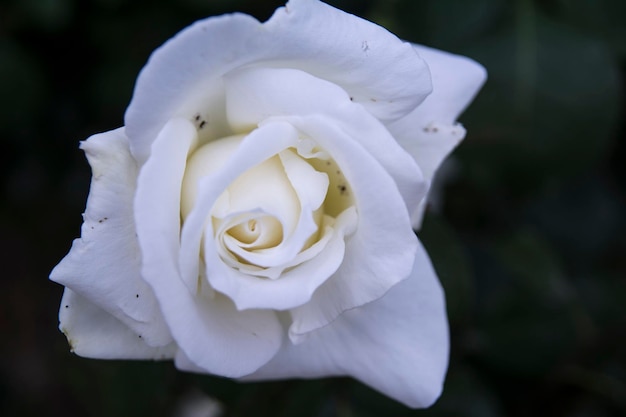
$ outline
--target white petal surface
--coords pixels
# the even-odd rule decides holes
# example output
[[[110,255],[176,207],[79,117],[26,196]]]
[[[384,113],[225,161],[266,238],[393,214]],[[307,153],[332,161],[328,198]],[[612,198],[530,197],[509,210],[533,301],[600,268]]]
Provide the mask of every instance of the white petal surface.
[[[430,182],[441,163],[465,136],[465,129],[455,121],[473,99],[486,79],[486,71],[481,65],[470,59],[419,45],[413,46],[427,63],[430,69],[433,83],[433,91],[422,104],[406,116],[388,126],[391,132],[401,145],[415,158],[423,173],[426,180]],[[419,227],[425,206],[425,200],[412,213],[414,227]]]
[[[140,273],[141,255],[135,233],[135,225],[133,215],[133,199],[138,168],[130,155],[127,140],[121,128],[107,133],[95,135],[81,144],[91,166],[93,175],[80,238],[75,240],[69,253],[52,271],[50,279],[72,289],[124,323],[138,334],[142,334],[145,342],[154,346],[162,346],[170,343],[172,339],[151,289],[143,280]]]
[[[141,164],[147,159],[152,142],[167,121],[174,117],[193,118],[199,114],[206,122],[205,128],[218,138],[229,135],[219,124],[222,115],[219,104],[222,99],[220,77],[232,70],[253,63],[260,63],[272,67],[298,68],[339,85],[378,118],[392,120],[402,117],[422,101],[431,90],[430,76],[427,67],[411,47],[381,27],[336,9],[321,2],[304,0],[292,0],[283,8],[279,8],[268,22],[262,24],[249,16],[237,14],[214,17],[200,21],[181,32],[155,51],[139,76],[131,103],[125,117],[133,154]]]
[[[245,377],[245,380],[296,378],[313,378],[337,375],[349,375],[411,407],[429,407],[440,395],[448,361],[449,340],[443,292],[424,249],[420,245],[411,276],[390,290],[384,297],[364,306],[345,312],[330,325],[311,333],[305,342],[295,345],[286,341],[281,350],[268,364],[252,375]]]
[[[395,187],[400,191],[408,207],[413,208],[422,200],[426,190],[423,176],[414,160],[397,143],[381,123],[360,106],[351,101],[349,95],[336,85],[298,70],[285,69],[251,68],[234,72],[227,77],[225,87],[229,118],[234,130],[242,130],[256,125],[269,116],[310,115],[322,115],[345,132],[344,139],[358,144],[364,148],[384,167],[386,172],[395,180]]]
[[[474,98],[486,80],[487,76],[486,69],[480,64],[470,58],[435,49],[414,43],[413,47],[426,62],[430,70],[433,84],[433,92],[429,95],[422,108],[421,115],[424,119],[452,125]]]
[[[417,239],[412,230],[405,204],[391,176],[374,157],[327,118],[319,116],[304,117],[285,117],[300,131],[314,140],[334,158],[351,188],[353,196],[346,196],[354,199],[358,216],[358,227],[347,243],[343,261],[336,273],[317,290],[309,303],[292,310],[294,322],[290,329],[290,336],[294,340],[306,333],[326,325],[344,311],[372,301],[380,297],[410,274],[417,245]]]
[[[433,91],[420,106],[403,118],[390,125],[389,129],[403,146],[415,157],[428,180],[432,179],[434,172],[448,153],[463,139],[465,132],[463,128],[456,124],[456,119],[473,99],[486,79],[486,71],[481,65],[466,57],[453,54],[418,45],[413,46],[426,61],[430,69],[433,83]]]
[[[59,313],[60,329],[67,338],[71,351],[80,356],[101,359],[151,359],[160,360],[174,358],[177,348],[174,342],[164,346],[154,347],[147,344],[142,335],[137,333],[108,313],[66,287],[61,303],[61,308]]]
[[[267,311],[238,312],[230,301],[217,294],[212,297],[204,296],[201,290],[191,292],[181,278],[178,268],[181,186],[188,152],[196,138],[196,130],[192,123],[182,119],[173,119],[162,130],[153,145],[151,156],[142,169],[138,181],[135,210],[139,240],[144,255],[143,276],[152,286],[159,301],[164,315],[180,348],[188,359],[206,372],[229,377],[237,377],[254,371],[267,362],[275,353],[280,346],[282,335],[280,326],[273,312]],[[200,259],[196,256],[192,261],[197,263]]]

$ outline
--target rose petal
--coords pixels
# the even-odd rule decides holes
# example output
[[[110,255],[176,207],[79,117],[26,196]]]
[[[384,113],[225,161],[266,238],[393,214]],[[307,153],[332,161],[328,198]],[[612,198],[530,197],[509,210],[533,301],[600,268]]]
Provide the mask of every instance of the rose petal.
[[[300,210],[297,195],[291,186],[279,158],[271,158],[259,163],[239,176],[228,185],[228,198],[221,201],[213,208],[212,215],[218,218],[224,218],[233,213],[240,212],[260,211],[274,216],[281,222],[286,234],[293,232],[297,225],[298,215]]]
[[[261,279],[256,276],[240,272],[231,268],[212,257],[207,260],[211,267],[207,269],[207,273],[212,275],[212,282],[220,284],[215,288],[223,288],[235,300],[239,309],[244,310],[255,308],[269,308],[277,310],[286,310],[302,305],[310,300],[315,290],[334,273],[343,261],[345,244],[344,239],[354,231],[357,221],[356,209],[351,208],[341,214],[321,239],[323,244],[319,249],[314,246],[308,249],[316,251],[312,254],[303,253],[298,255],[292,263],[298,267],[284,271],[278,280]]]
[[[413,47],[426,62],[431,73],[433,87],[433,91],[416,111],[411,112],[411,118],[419,116],[422,121],[453,124],[474,98],[486,80],[487,76],[486,69],[480,64],[470,58],[435,49],[414,43]]]
[[[133,97],[125,118],[133,154],[141,164],[149,155],[151,143],[168,120],[174,117],[192,118],[201,117],[213,138],[228,136],[229,132],[220,123],[223,114],[220,105],[222,99],[220,77],[233,69],[260,62],[272,67],[298,68],[339,85],[376,117],[386,120],[399,119],[418,105],[431,91],[430,75],[425,64],[413,50],[410,44],[405,43],[381,27],[317,1],[292,0],[283,8],[278,9],[269,21],[263,24],[246,15],[232,14],[202,20],[184,30],[154,52],[138,78]]]
[[[423,103],[408,115],[390,124],[388,128],[401,145],[415,158],[423,173],[426,180],[430,182],[441,163],[465,136],[465,129],[454,121],[473,99],[486,79],[486,69],[471,59],[418,45],[413,46],[427,62],[432,75],[433,92]],[[419,227],[425,206],[425,200],[412,213],[412,221],[415,228]]]
[[[377,118],[383,120],[393,120],[403,116],[425,99],[432,89],[427,66],[411,49],[409,44],[402,41],[382,27],[332,7],[322,2],[303,0],[290,0],[284,8],[279,8],[265,25],[270,30],[275,30],[280,41],[278,59],[288,67],[301,69],[340,86]],[[321,26],[326,30],[320,31]]]
[[[185,343],[183,350],[184,356],[178,354],[176,364],[180,369],[195,372],[209,373],[229,377],[240,377],[256,370],[270,360],[281,346],[283,330],[274,312],[270,310],[254,310],[238,311],[232,301],[220,294],[215,294],[212,299],[204,299],[198,296],[192,297],[182,297],[176,302],[169,303],[180,311],[174,319],[181,328],[180,334]]]
[[[294,321],[290,329],[290,337],[295,341],[299,336],[326,325],[346,310],[354,308],[377,299],[410,274],[417,245],[417,239],[411,228],[410,221],[405,204],[393,180],[387,171],[370,153],[351,138],[331,120],[323,116],[284,117],[307,136],[313,139],[335,159],[352,190],[352,196],[343,195],[337,198],[352,198],[355,202],[359,221],[355,232],[349,239],[342,264],[335,274],[317,289],[310,302],[291,311]]]
[[[183,181],[181,188],[181,214],[184,221],[195,205],[197,198],[199,180],[204,176],[220,170],[227,161],[231,154],[235,152],[245,135],[236,135],[227,137],[212,142],[210,147],[203,146],[195,150],[187,161]],[[217,202],[217,210],[223,202],[219,200],[225,199],[227,204],[228,199],[224,198],[220,198]]]
[[[151,284],[176,342],[189,360],[207,372],[223,376],[236,377],[252,372],[267,362],[279,348],[282,336],[280,325],[273,312],[263,311],[238,312],[230,301],[215,293],[212,298],[204,296],[202,291],[190,292],[179,275],[178,264],[180,221],[180,190],[188,152],[196,139],[196,129],[190,122],[182,119],[173,119],[162,130],[153,145],[151,156],[139,174],[135,205],[137,231],[144,258],[142,273],[147,282]],[[198,263],[197,255],[192,261]]]
[[[61,308],[59,313],[60,329],[65,335],[72,351],[79,356],[102,359],[170,359],[174,357],[178,346],[173,342],[163,346],[154,347],[147,344],[142,335],[138,334],[112,315],[66,287],[61,303]]]
[[[363,109],[361,105],[353,103],[347,93],[336,85],[299,70],[262,68],[249,68],[233,72],[227,76],[225,86],[229,120],[234,129],[238,131],[256,125],[269,116],[308,115],[324,115],[348,134],[343,136],[352,141],[356,141],[375,157],[378,161],[393,178],[408,207],[412,209],[421,201],[426,191],[423,175],[413,159],[403,150],[380,122]]]
[[[313,378],[338,375],[349,375],[411,407],[429,407],[440,395],[448,361],[449,340],[443,292],[424,249],[420,245],[410,277],[391,289],[385,296],[369,304],[345,312],[330,325],[311,333],[306,341],[297,345],[285,341],[280,352],[266,365],[253,374],[245,377],[245,380],[279,379],[284,378]]]
[[[71,289],[121,321],[137,334],[141,334],[145,342],[154,346],[162,346],[170,343],[172,339],[151,288],[142,280],[140,271],[141,255],[135,234],[135,225],[133,215],[133,199],[137,174],[137,167],[129,152],[127,140],[122,129],[92,136],[81,145],[92,168],[93,176],[80,238],[75,240],[69,253],[52,271],[50,279]]]
[[[328,190],[329,180],[327,174],[317,171],[306,161],[301,156],[290,150],[280,152],[279,157],[282,163],[285,173],[298,197],[302,213],[311,213],[320,208],[324,201]]]
[[[486,79],[486,71],[481,65],[468,58],[421,46],[415,44],[415,48],[427,62],[431,71],[433,82],[433,92],[423,103],[408,115],[389,125],[389,129],[401,145],[415,157],[426,178],[430,180],[441,162],[454,147],[463,139],[465,132],[463,128],[455,123],[457,118],[473,99]]]

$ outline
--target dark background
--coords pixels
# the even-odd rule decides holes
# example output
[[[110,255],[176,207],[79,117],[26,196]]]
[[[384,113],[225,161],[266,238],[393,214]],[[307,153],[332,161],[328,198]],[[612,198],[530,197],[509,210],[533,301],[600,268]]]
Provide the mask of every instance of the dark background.
[[[3,283],[0,293],[0,415],[5,416],[173,416],[176,406],[191,393],[203,393],[220,400],[227,416],[512,416],[600,417],[626,415],[626,160],[624,88],[626,64],[626,3],[622,0],[369,0],[335,0],[330,3],[383,25],[405,39],[473,57],[487,67],[490,79],[472,107],[461,118],[469,135],[454,155],[455,173],[446,181],[443,209],[429,213],[420,236],[428,248],[447,293],[452,336],[452,357],[444,395],[432,409],[413,412],[348,378],[248,384],[178,372],[170,362],[108,362],[83,359],[70,354],[64,337],[57,329],[57,310],[63,288],[47,280],[51,268],[67,253],[72,239],[78,236],[91,173],[77,142],[92,134],[121,126],[136,76],[152,50],[195,19],[231,11],[243,11],[265,21],[280,0],[184,0],[3,0],[0,4],[0,248]]]

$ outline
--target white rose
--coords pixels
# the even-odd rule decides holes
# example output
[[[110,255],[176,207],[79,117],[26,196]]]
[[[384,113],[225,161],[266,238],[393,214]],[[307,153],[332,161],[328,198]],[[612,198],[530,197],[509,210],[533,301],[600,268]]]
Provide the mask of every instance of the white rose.
[[[412,407],[428,406],[439,396],[447,367],[448,333],[443,293],[427,255],[412,230],[411,215],[418,224],[431,178],[445,155],[463,138],[465,130],[454,121],[485,80],[484,69],[471,60],[402,42],[383,28],[313,0],[292,0],[263,24],[246,15],[234,14],[205,19],[182,31],[155,52],[139,76],[123,128],[96,135],[81,143],[94,173],[80,237],[50,277],[66,287],[60,310],[60,326],[76,355],[97,358],[174,359],[177,368],[248,380],[349,375]]]

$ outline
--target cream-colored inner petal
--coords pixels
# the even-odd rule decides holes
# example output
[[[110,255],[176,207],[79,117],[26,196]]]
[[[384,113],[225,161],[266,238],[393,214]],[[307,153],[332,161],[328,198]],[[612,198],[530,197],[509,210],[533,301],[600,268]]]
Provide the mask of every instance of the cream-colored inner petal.
[[[325,245],[333,231],[334,218],[346,209],[354,205],[350,187],[334,160],[310,138],[301,138],[296,147],[287,148],[243,173],[226,187],[213,205],[208,219],[219,256],[227,265],[244,273],[263,278],[278,279],[285,270],[292,268],[316,255]],[[198,182],[218,171],[236,151],[246,135],[236,135],[209,142],[196,150],[188,160],[181,196],[181,217],[183,222],[196,203]]]
[[[282,239],[283,235],[282,226],[280,222],[275,218],[271,216],[261,216],[244,221],[227,230],[227,235],[233,238],[240,247],[252,250],[264,249],[278,245]]]

